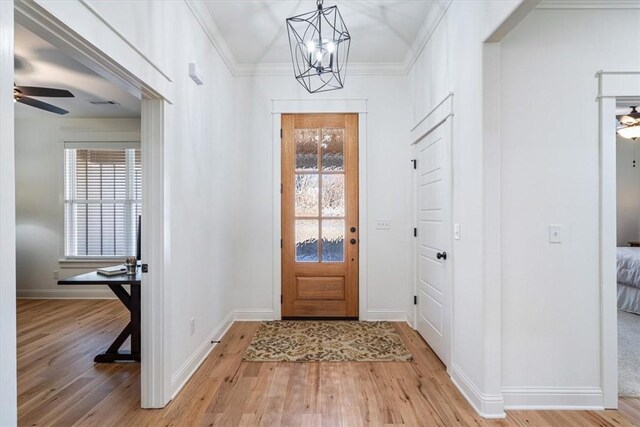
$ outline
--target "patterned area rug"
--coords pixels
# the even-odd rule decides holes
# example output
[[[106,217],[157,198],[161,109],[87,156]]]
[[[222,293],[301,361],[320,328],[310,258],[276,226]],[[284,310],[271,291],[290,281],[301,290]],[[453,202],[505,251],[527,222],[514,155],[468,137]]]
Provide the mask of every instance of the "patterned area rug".
[[[389,322],[325,321],[269,321],[262,322],[244,356],[244,360],[264,362],[271,361],[305,362],[318,361],[328,362],[361,361],[410,361],[413,357],[402,342],[401,338]]]

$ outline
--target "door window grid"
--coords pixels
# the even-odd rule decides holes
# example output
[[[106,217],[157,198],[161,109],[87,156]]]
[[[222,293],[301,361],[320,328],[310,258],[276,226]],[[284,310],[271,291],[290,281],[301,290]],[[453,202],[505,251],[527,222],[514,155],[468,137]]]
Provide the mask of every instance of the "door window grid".
[[[344,132],[344,128],[323,128],[321,129],[295,129],[296,154],[295,159],[296,189],[295,200],[296,262],[344,262],[345,214]]]

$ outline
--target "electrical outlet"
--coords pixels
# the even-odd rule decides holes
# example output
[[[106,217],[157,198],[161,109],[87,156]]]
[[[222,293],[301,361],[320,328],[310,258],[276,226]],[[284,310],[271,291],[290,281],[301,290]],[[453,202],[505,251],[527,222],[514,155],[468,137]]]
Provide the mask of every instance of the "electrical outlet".
[[[193,335],[195,334],[196,330],[196,319],[194,318],[193,317],[190,321],[190,334]]]
[[[391,228],[390,221],[389,219],[377,219],[376,222],[376,229],[381,230],[388,230]]]
[[[59,278],[59,272],[58,270],[54,270],[53,273],[53,278],[54,280],[58,280]]]

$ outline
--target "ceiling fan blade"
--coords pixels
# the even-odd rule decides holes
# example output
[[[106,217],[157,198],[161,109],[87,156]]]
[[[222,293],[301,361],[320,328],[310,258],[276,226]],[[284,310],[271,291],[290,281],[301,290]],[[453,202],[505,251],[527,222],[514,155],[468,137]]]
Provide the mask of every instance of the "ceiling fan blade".
[[[21,91],[23,95],[27,96],[50,97],[75,97],[70,91],[61,89],[49,88],[44,87],[22,86],[16,86],[17,89]]]
[[[62,115],[67,114],[68,111],[50,104],[32,98],[26,97],[22,97],[18,99],[17,98],[17,102],[21,103],[37,108],[57,114]]]

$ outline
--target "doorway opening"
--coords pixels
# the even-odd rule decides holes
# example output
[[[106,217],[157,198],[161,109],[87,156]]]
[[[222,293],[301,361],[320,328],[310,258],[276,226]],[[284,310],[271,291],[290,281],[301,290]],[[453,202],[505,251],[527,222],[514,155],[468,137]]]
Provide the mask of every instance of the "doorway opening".
[[[359,315],[358,293],[359,281],[359,249],[358,114],[282,114],[281,172],[282,288],[282,318],[342,318],[357,319]]]
[[[137,121],[137,125],[114,132],[112,127],[98,129],[103,137],[92,136],[92,129],[65,129],[54,142],[58,148],[59,167],[64,171],[66,151],[76,150],[76,159],[91,151],[119,151],[127,159],[122,163],[127,172],[124,179],[132,178],[138,165],[139,190],[141,197],[138,210],[142,217],[140,245],[143,265],[151,266],[146,274],[141,274],[141,319],[140,348],[141,360],[134,382],[139,383],[141,406],[145,408],[163,408],[170,399],[170,377],[167,364],[169,350],[166,345],[164,322],[168,315],[168,308],[164,296],[164,180],[163,156],[164,148],[164,89],[156,90],[127,68],[104,55],[101,50],[80,36],[71,28],[42,11],[37,4],[18,2],[9,4],[14,8],[14,19],[8,25],[11,42],[15,39],[13,30],[19,31],[23,28],[74,60],[79,82],[90,77],[113,89],[113,95],[126,93],[120,101],[109,96],[99,99],[79,98],[87,104],[85,109],[121,107],[120,112],[108,118],[115,119],[131,105],[136,105],[137,118],[125,116],[124,121]],[[66,227],[64,218],[58,224],[61,236],[55,248],[62,257],[69,255],[64,234],[73,227]],[[124,241],[131,247],[131,236],[137,225],[129,221],[127,225],[115,227],[129,231]],[[46,281],[50,285],[55,282],[54,275],[64,277],[63,268],[49,270]],[[45,52],[40,59],[61,70],[65,68]],[[14,83],[14,72],[4,69],[3,86]],[[64,217],[65,195],[57,193],[60,218]],[[120,145],[119,150],[105,150],[97,145],[113,141]],[[50,178],[51,183],[64,187],[64,172]],[[2,159],[3,166],[14,162],[14,156],[7,156]],[[110,326],[117,337],[120,330],[113,322]],[[64,262],[64,267],[77,268],[77,264]],[[99,347],[91,354],[91,358],[105,348]],[[108,291],[96,290],[95,294],[109,295]],[[12,196],[6,203],[13,207],[15,201]],[[113,138],[104,138],[109,133],[120,134]],[[113,301],[115,307],[121,309],[119,301]],[[85,95],[81,87],[73,89]],[[1,142],[6,146],[10,140],[5,139]],[[85,143],[93,145],[80,148]],[[80,196],[76,202],[82,205]],[[14,246],[12,238],[8,246]],[[16,68],[20,65],[17,57]],[[57,292],[60,297],[65,292]],[[16,80],[20,73],[15,72]],[[63,291],[61,287],[53,290]]]
[[[617,320],[618,355],[618,396],[622,398],[640,398],[640,163],[636,163],[636,156],[640,162],[639,141],[632,126],[636,119],[640,120],[637,108],[640,104],[640,100],[625,99],[616,101],[616,118],[619,130],[616,135],[616,214]],[[625,129],[629,124],[632,128]]]

